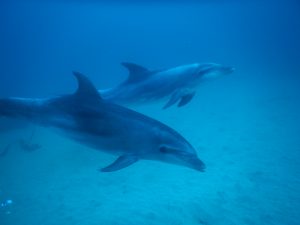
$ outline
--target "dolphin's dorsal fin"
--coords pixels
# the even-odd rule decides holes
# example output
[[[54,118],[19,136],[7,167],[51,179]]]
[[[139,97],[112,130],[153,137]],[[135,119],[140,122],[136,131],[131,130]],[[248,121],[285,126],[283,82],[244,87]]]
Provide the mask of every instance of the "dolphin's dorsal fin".
[[[74,95],[77,98],[81,101],[86,102],[84,103],[90,102],[94,102],[98,101],[98,102],[102,100],[101,96],[100,95],[95,87],[89,79],[84,75],[78,72],[73,71],[73,74],[76,78],[78,83],[78,87]]]
[[[125,62],[120,63],[126,68],[127,68],[130,74],[141,74],[149,72],[150,71],[146,68],[137,64],[133,63]]]
[[[147,77],[152,73],[146,68],[142,66],[133,63],[125,62],[120,63],[126,68],[127,68],[129,72],[129,76],[127,80],[129,82],[136,82],[146,78]]]

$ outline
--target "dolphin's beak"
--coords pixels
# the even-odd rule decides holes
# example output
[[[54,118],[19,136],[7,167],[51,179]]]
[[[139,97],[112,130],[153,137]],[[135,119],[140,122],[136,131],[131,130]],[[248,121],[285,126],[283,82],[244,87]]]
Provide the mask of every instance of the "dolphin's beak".
[[[184,157],[184,160],[186,164],[188,167],[201,172],[205,172],[205,168],[206,168],[205,164],[196,156],[187,156],[189,157]]]
[[[194,159],[191,165],[191,168],[201,172],[205,172],[206,165],[205,167],[205,165],[200,159],[196,158],[195,161]]]

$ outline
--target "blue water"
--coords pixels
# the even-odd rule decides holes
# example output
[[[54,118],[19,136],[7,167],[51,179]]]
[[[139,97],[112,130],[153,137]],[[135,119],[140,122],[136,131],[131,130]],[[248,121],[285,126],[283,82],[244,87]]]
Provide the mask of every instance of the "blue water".
[[[252,225],[256,224],[293,225],[299,224],[300,198],[300,41],[300,4],[296,1],[213,1],[59,1],[38,1],[1,1],[0,6],[0,69],[0,97],[47,97],[70,93],[76,89],[76,83],[71,72],[77,70],[87,75],[98,88],[110,88],[127,78],[127,71],[119,64],[124,61],[134,62],[151,69],[166,68],[196,62],[214,62],[236,67],[235,73],[225,78],[206,83],[200,86],[194,99],[186,107],[161,110],[163,102],[134,106],[133,109],[156,119],[172,127],[180,133],[196,148],[199,155],[207,166],[206,172],[202,173],[178,166],[148,161],[141,161],[127,168],[114,173],[99,173],[97,169],[112,162],[115,157],[82,146],[47,129],[22,122],[0,118],[0,150],[8,149],[7,153],[0,157],[0,204],[12,199],[12,203],[0,206],[0,225],[46,225],[67,224],[94,225],[98,224],[113,225],[161,224],[168,225],[194,224],[207,225]],[[43,146],[35,151],[24,151],[18,143],[21,138]]]

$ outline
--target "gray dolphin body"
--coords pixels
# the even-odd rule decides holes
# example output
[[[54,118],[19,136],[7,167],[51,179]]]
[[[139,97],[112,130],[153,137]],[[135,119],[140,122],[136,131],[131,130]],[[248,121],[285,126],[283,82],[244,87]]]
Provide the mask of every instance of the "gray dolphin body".
[[[103,90],[99,90],[103,98],[112,102],[119,104],[126,104],[143,102],[152,101],[165,98],[169,99],[163,108],[167,108],[177,103],[178,107],[184,106],[191,101],[195,94],[197,86],[204,81],[214,79],[223,75],[229,74],[233,72],[234,68],[213,63],[193,64],[185,65],[173,68],[153,71],[151,71],[139,65],[131,63],[121,63],[128,69],[129,73],[128,79],[114,88]]]
[[[54,98],[40,99],[32,99],[8,98],[0,100],[0,116],[17,117],[23,118],[41,125],[54,127],[69,137],[95,149],[120,156],[112,164],[102,169],[102,171],[107,172],[119,170],[132,164],[141,159],[150,160],[156,160],[184,166],[195,169],[199,171],[204,171],[205,165],[197,156],[195,149],[179,134],[169,127],[155,120],[136,112],[115,104],[103,100],[91,82],[83,75],[75,72],[74,74],[78,82],[78,90],[73,94]]]

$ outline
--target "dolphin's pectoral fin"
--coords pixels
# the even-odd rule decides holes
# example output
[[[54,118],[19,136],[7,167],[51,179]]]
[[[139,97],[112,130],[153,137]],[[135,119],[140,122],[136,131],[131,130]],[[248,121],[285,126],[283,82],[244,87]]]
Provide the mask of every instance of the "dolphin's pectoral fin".
[[[181,96],[181,92],[179,91],[175,91],[177,92],[174,92],[168,102],[164,105],[163,109],[165,109],[173,105],[180,100]]]
[[[178,106],[179,107],[181,107],[185,105],[190,102],[193,97],[194,97],[195,93],[195,91],[191,91],[190,89],[184,89],[182,90],[178,90],[174,92],[171,96],[171,97],[168,102],[167,102],[163,108],[164,109],[165,109],[175,104],[179,101]]]
[[[185,105],[190,102],[195,95],[195,92],[193,92],[188,94],[187,94],[181,97],[181,99],[177,106],[180,107],[184,106]]]
[[[113,163],[106,167],[101,169],[101,172],[111,172],[119,170],[129,166],[134,163],[138,161],[140,159],[137,156],[133,155],[122,155],[113,162]]]

